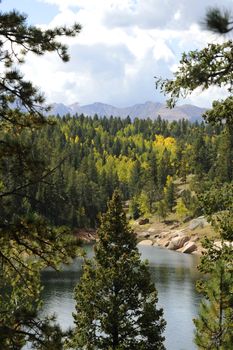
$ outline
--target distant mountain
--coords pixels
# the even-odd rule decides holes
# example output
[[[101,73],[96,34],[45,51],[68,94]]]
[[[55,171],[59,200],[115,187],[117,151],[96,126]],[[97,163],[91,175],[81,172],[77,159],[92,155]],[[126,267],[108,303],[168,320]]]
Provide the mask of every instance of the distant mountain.
[[[125,118],[129,116],[133,119],[138,118],[143,119],[147,118],[156,119],[160,115],[162,119],[172,120],[187,119],[193,122],[202,120],[202,114],[208,109],[198,107],[194,105],[188,104],[177,106],[172,109],[167,108],[165,104],[148,101],[143,104],[136,104],[132,106],[123,108],[118,108],[114,106],[98,102],[91,104],[82,106],[77,103],[67,106],[61,103],[54,103],[51,110],[49,114],[64,116],[68,113],[72,115],[77,114],[83,114],[89,116],[93,116],[96,114],[101,117],[105,116],[109,117],[111,116]]]

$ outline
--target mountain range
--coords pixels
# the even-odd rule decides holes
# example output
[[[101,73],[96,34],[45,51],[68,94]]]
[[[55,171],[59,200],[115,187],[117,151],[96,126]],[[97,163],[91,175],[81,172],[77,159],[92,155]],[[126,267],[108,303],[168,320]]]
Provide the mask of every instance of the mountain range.
[[[56,103],[52,104],[52,108],[49,114],[54,115],[58,115],[63,116],[67,114],[73,115],[78,114],[78,115],[83,114],[87,116],[93,116],[96,114],[101,117],[105,116],[108,117],[112,116],[117,117],[125,118],[129,115],[133,119],[137,118],[144,119],[148,118],[155,119],[160,115],[162,119],[171,120],[187,119],[192,122],[203,120],[202,119],[202,114],[208,109],[198,107],[194,105],[188,104],[177,106],[172,109],[167,108],[166,105],[158,102],[153,102],[149,101],[142,104],[135,104],[135,105],[123,108],[119,108],[111,105],[98,102],[92,103],[94,104],[82,105],[75,103],[68,106],[62,103]]]

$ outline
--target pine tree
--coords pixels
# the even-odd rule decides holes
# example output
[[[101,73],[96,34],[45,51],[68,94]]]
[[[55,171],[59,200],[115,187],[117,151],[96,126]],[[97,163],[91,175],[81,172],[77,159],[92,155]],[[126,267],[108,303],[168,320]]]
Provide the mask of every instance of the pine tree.
[[[164,198],[168,208],[171,212],[175,203],[175,186],[172,177],[168,176],[167,178],[166,185],[164,189]]]
[[[129,227],[123,210],[119,193],[115,192],[112,199],[109,203],[107,213],[102,216],[101,225],[98,231],[98,241],[95,248],[95,256],[93,260],[85,262],[83,275],[75,290],[76,310],[74,314],[75,328],[68,347],[75,349],[79,348],[92,350],[96,349],[123,350],[140,349],[145,350],[164,349],[162,333],[165,327],[165,322],[162,317],[164,311],[156,308],[157,294],[155,287],[151,281],[147,263],[141,263],[139,252],[136,245],[136,236]]]
[[[81,26],[75,23],[71,28],[63,27],[57,27],[53,29],[44,30],[28,24],[26,15],[12,11],[6,13],[0,12],[0,59],[1,63],[0,82],[0,267],[0,339],[1,349],[7,350],[20,349],[29,341],[37,348],[45,348],[53,336],[61,336],[61,332],[47,320],[39,320],[36,315],[41,306],[40,293],[40,271],[47,266],[58,267],[61,262],[68,262],[72,256],[76,254],[76,243],[66,228],[55,229],[40,215],[33,210],[31,204],[36,202],[35,189],[43,182],[48,179],[61,164],[57,164],[53,168],[47,167],[47,163],[39,154],[33,142],[33,134],[43,126],[53,124],[42,114],[49,109],[44,104],[44,98],[31,82],[25,80],[22,74],[18,69],[29,53],[41,56],[47,52],[56,52],[61,59],[66,62],[69,58],[66,46],[58,40],[63,36],[74,37],[80,32]],[[62,347],[61,342],[53,345],[53,350],[58,349]]]
[[[168,214],[168,208],[167,203],[164,199],[157,202],[157,212],[158,216],[164,220],[165,220]]]
[[[199,284],[199,288],[205,297],[201,303],[198,317],[194,321],[196,327],[195,336],[195,342],[199,349],[228,350],[232,349],[233,339],[233,284],[232,247],[225,246],[223,241],[221,249],[217,247],[210,241],[206,241],[207,254],[202,258],[201,271],[209,274],[209,278],[205,281]]]
[[[208,191],[201,195],[199,199],[204,208],[204,213],[215,229],[219,232],[221,239],[221,245],[217,246],[213,241],[206,239],[203,245],[206,251],[201,260],[200,270],[208,275],[208,280],[199,282],[199,289],[204,295],[206,299],[202,301],[198,318],[194,320],[196,330],[195,341],[199,349],[228,350],[232,349],[233,337],[233,264],[232,262],[233,248],[232,244],[233,240],[233,219],[232,215],[233,201],[233,184],[227,183],[219,188],[214,186]],[[228,240],[227,244],[225,240]]]
[[[182,198],[178,198],[177,203],[175,207],[176,211],[176,213],[178,217],[181,221],[185,219],[185,218],[188,214],[188,209],[186,207],[184,202]]]

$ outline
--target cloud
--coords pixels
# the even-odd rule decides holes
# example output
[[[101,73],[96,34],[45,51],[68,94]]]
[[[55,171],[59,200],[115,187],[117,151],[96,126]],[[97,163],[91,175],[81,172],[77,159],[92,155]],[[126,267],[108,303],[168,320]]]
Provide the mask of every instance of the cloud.
[[[126,2],[127,6],[116,6],[107,11],[105,17],[105,23],[110,27],[125,27],[135,25],[141,28],[148,29],[161,28],[186,29],[190,27],[193,23],[200,22],[204,15],[207,8],[219,5],[219,3],[212,0],[205,0],[197,2],[196,0],[168,0],[164,1],[160,0],[128,0]],[[232,0],[225,0],[221,2],[224,7],[232,9]]]
[[[66,24],[70,25],[76,21],[82,24],[83,28],[80,34],[75,38],[63,40],[70,46],[71,60],[66,64],[61,63],[54,53],[38,58],[30,54],[24,69],[25,76],[34,81],[44,91],[50,102],[56,102],[71,103],[78,102],[82,104],[100,101],[119,106],[124,106],[148,100],[160,101],[165,99],[155,89],[154,76],[161,76],[165,78],[170,78],[181,57],[182,52],[204,47],[208,41],[216,41],[217,37],[202,30],[198,24],[208,6],[213,6],[213,0],[204,0],[197,5],[197,1],[191,0],[97,0],[37,0],[43,3],[57,5],[57,14],[50,23],[44,23],[43,28]],[[194,103],[209,106],[213,93],[207,91],[198,95],[193,94],[189,99]],[[232,0],[225,0],[221,3],[226,7],[232,6]],[[216,90],[214,96],[218,96]]]

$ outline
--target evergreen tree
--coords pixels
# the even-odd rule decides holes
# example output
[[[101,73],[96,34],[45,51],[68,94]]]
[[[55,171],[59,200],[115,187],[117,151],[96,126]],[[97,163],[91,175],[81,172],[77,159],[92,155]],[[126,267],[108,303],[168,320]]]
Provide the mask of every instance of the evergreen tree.
[[[164,199],[166,203],[169,210],[172,211],[173,207],[175,203],[175,186],[172,177],[168,176],[167,178],[166,185],[164,189]]]
[[[59,166],[50,167],[34,145],[33,137],[40,128],[52,123],[42,115],[48,108],[44,106],[44,98],[30,81],[25,80],[21,72],[17,69],[24,61],[27,54],[31,53],[42,55],[48,52],[56,52],[63,61],[68,61],[67,47],[60,42],[59,38],[64,36],[73,37],[79,33],[81,27],[77,24],[69,28],[65,27],[44,30],[28,24],[26,15],[13,11],[6,13],[0,12],[0,59],[1,63],[0,82],[0,267],[0,340],[1,348],[5,350],[20,349],[29,341],[37,348],[46,349],[52,337],[60,336],[61,332],[47,320],[38,320],[37,313],[41,306],[40,295],[40,270],[49,265],[57,269],[62,260],[68,262],[72,256],[76,254],[76,243],[66,228],[56,229],[50,226],[46,220],[35,212],[31,206],[37,202],[35,194],[37,185],[47,181]],[[53,345],[53,349],[61,349],[60,342]]]
[[[166,201],[163,199],[164,200],[160,200],[157,204],[157,212],[158,216],[164,220],[165,220],[168,214],[168,209]]]
[[[178,198],[177,203],[175,207],[176,211],[176,213],[178,217],[181,221],[185,219],[185,218],[188,214],[188,209],[186,207],[184,202],[182,198]]]
[[[131,201],[130,200],[129,212],[133,219],[135,220],[139,218],[140,216],[141,215],[139,206],[138,199],[137,197],[133,197]]]
[[[232,348],[233,340],[233,333],[232,324],[233,320],[232,279],[232,251],[233,232],[232,228],[233,218],[231,193],[232,189],[232,154],[233,130],[232,107],[233,103],[232,94],[233,89],[232,78],[232,68],[233,60],[232,56],[233,44],[232,39],[218,44],[212,43],[202,49],[184,53],[172,80],[166,80],[158,79],[156,83],[164,93],[171,95],[168,101],[170,107],[174,106],[178,98],[187,96],[197,88],[204,90],[212,86],[227,87],[230,96],[223,101],[213,101],[213,108],[205,113],[203,117],[209,123],[215,126],[224,125],[226,132],[219,148],[219,155],[216,166],[221,169],[220,180],[230,182],[226,185],[218,184],[218,188],[209,190],[207,194],[203,193],[204,210],[212,224],[218,229],[222,239],[221,246],[217,248],[213,243],[206,241],[206,252],[201,262],[202,271],[209,274],[209,279],[202,289],[208,301],[202,303],[199,317],[195,320],[196,330],[195,342],[200,349],[228,350]],[[230,11],[222,11],[217,8],[212,8],[207,11],[204,22],[206,27],[212,31],[223,34],[230,32],[232,28],[232,20]],[[196,142],[197,162],[206,159],[204,139],[199,138]],[[204,171],[212,170],[209,163],[199,169],[199,176]],[[224,239],[231,241],[229,245],[225,244]]]
[[[100,349],[123,350],[140,349],[145,350],[164,349],[162,333],[165,327],[165,322],[162,317],[164,311],[156,308],[157,294],[155,287],[151,281],[148,267],[146,263],[142,263],[136,244],[136,237],[127,224],[125,213],[122,208],[121,199],[118,192],[115,192],[112,199],[109,203],[107,212],[102,217],[101,225],[98,231],[98,239],[95,249],[95,256],[93,260],[85,262],[83,275],[75,291],[76,310],[74,314],[75,326],[72,337],[67,346],[74,349]]]
[[[232,349],[233,339],[233,283],[232,248],[227,246],[222,241],[222,247],[220,248],[214,245],[214,243],[210,241],[206,241],[205,246],[207,248],[207,252],[202,260],[201,271],[210,274],[209,278],[201,283],[199,283],[199,290],[203,293],[205,298],[201,303],[198,318],[194,320],[196,328],[195,335],[195,342],[199,349],[228,350]]]

